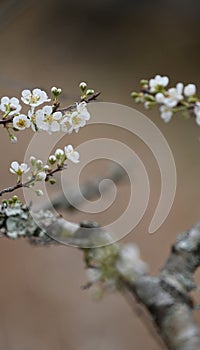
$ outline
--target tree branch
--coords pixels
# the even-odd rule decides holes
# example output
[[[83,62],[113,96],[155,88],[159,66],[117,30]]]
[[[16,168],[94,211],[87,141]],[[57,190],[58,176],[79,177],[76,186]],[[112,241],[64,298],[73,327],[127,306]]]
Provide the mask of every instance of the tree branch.
[[[151,276],[138,267],[140,265],[133,265],[129,276],[123,273],[123,269],[119,268],[120,254],[123,247],[117,246],[119,250],[115,259],[104,260],[104,269],[106,261],[109,269],[113,263],[112,267],[118,271],[117,277],[121,282],[120,288],[127,289],[136,297],[138,302],[142,303],[150,313],[160,335],[164,341],[168,349],[173,350],[200,350],[200,330],[194,320],[192,313],[194,308],[193,301],[189,293],[196,288],[193,278],[194,271],[200,266],[200,223],[199,223],[188,231],[179,235],[176,242],[173,246],[168,259],[159,274],[155,277]],[[85,250],[90,250],[96,253],[98,249],[107,249],[106,247],[96,248],[96,245],[101,245],[109,244],[111,236],[96,224],[86,222],[79,224],[68,222],[61,217],[55,217],[50,211],[41,211],[37,213],[30,213],[29,208],[19,203],[13,205],[7,206],[3,204],[0,208],[0,232],[1,236],[16,237],[15,233],[17,232],[17,237],[24,236],[32,243],[40,245],[59,244],[56,240],[57,236],[63,243],[76,245],[85,251],[84,247],[90,243],[90,247]],[[100,266],[87,265],[91,268],[100,269]],[[110,250],[105,252],[113,252],[110,247]]]

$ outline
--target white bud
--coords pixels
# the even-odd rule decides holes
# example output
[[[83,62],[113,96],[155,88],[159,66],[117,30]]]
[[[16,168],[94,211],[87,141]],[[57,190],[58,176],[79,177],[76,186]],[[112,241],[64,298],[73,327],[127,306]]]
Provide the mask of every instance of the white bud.
[[[54,164],[56,162],[56,158],[55,155],[50,155],[49,158],[49,162],[50,164]]]
[[[43,169],[47,172],[51,170],[50,169],[49,165],[45,165]]]
[[[33,156],[30,157],[30,162],[33,167],[36,161],[36,158]]]
[[[43,170],[41,173],[40,171],[37,175],[36,180],[39,181],[44,181],[46,178],[46,174]]]
[[[61,88],[53,87],[51,89],[52,94],[57,95],[57,96],[61,94],[62,90]]]
[[[55,157],[58,159],[59,159],[64,155],[64,151],[61,149],[57,149],[55,153]]]
[[[37,160],[36,162],[36,166],[38,170],[42,169],[43,167],[43,162],[41,160]]]
[[[85,82],[81,82],[79,85],[80,89],[83,91],[85,91],[86,87],[87,89],[87,84]]]
[[[193,84],[187,84],[189,85],[185,86],[184,91],[184,93],[186,97],[194,96],[196,93],[196,86]]]
[[[15,135],[11,134],[9,136],[11,143],[16,143],[17,141],[17,137]]]
[[[43,196],[43,194],[44,194],[42,190],[38,189],[39,190],[35,190],[36,195],[39,196]]]

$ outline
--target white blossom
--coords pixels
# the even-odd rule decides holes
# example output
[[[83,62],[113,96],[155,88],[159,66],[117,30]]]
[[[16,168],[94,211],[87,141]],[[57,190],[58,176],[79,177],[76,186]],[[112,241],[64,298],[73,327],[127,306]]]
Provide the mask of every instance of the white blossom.
[[[38,182],[39,181],[44,181],[45,180],[47,175],[46,174],[44,171],[42,171],[38,173],[36,178]]]
[[[184,91],[184,95],[187,97],[194,96],[196,93],[196,86],[193,84],[187,84],[189,85],[185,86]]]
[[[23,174],[27,173],[30,169],[26,163],[21,163],[21,166],[17,161],[13,161],[11,164],[10,171],[11,173],[16,174],[20,176]]]
[[[161,116],[161,120],[162,118],[166,123],[170,121],[173,115],[173,114],[172,110],[168,107],[164,105],[160,107]]]
[[[26,89],[22,91],[22,95],[21,99],[24,103],[33,107],[39,106],[45,102],[50,101],[50,99],[48,99],[47,93],[44,91],[38,88],[36,88],[31,91],[28,89]]]
[[[149,84],[150,88],[150,92],[156,92],[159,87],[165,87],[167,86],[169,82],[169,78],[167,76],[163,76],[157,75],[152,79],[150,79]]]
[[[71,114],[69,112],[69,114],[65,116],[62,120],[60,124],[61,128],[61,131],[67,133],[67,134],[71,134],[73,130],[73,126],[70,124],[69,119],[69,118]]]
[[[69,123],[71,126],[74,131],[75,129],[75,132],[78,132],[80,127],[82,127],[86,125],[86,123],[90,118],[90,114],[87,109],[86,106],[86,102],[82,102],[79,104],[77,104],[76,111],[72,112],[70,116],[68,118]]]
[[[60,112],[54,112],[53,114],[53,110],[52,106],[45,106],[41,109],[36,111],[36,120],[35,118],[36,125],[39,130],[47,131],[50,135],[53,131],[54,132],[60,131],[60,122],[62,117],[62,113]]]
[[[164,103],[165,97],[163,94],[164,93],[157,93],[155,97],[156,101],[159,103]]]
[[[5,113],[9,113],[9,115],[12,115],[20,112],[21,108],[22,108],[20,104],[18,99],[15,97],[10,98],[6,96],[1,98],[0,110]]]
[[[75,152],[72,145],[69,145],[64,147],[65,154],[67,158],[68,159],[75,163],[78,163],[79,161],[79,154],[76,150]]]
[[[178,83],[175,88],[170,88],[167,92],[167,96],[164,100],[164,104],[169,108],[177,106],[178,103],[182,100],[183,100],[183,94],[182,96],[183,90],[183,85],[182,83]]]
[[[31,123],[27,116],[23,114],[22,114],[15,116],[13,119],[13,127],[16,129],[21,130],[25,130],[25,129],[30,127]]]

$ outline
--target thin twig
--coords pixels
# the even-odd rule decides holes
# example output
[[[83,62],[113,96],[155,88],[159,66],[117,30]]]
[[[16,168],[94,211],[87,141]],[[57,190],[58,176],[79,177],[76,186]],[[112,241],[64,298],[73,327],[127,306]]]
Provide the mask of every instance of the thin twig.
[[[14,185],[4,189],[0,191],[0,197],[4,194],[13,192],[18,189],[23,188],[30,188],[30,185],[35,181],[36,177],[37,176],[32,176],[32,178],[24,183],[20,182]],[[64,167],[66,166],[60,166],[55,169],[47,173],[45,181],[46,182],[48,181],[50,177],[51,177],[56,173],[61,171],[66,168]]]

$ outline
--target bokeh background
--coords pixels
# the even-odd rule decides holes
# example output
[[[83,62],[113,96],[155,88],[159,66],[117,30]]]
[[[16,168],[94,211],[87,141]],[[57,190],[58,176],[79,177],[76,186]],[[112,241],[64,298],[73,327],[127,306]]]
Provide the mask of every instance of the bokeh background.
[[[169,76],[172,83],[180,81],[186,83],[193,82],[199,86],[200,43],[199,38],[200,24],[199,20],[200,2],[196,0],[136,1],[132,0],[45,0],[41,1],[21,0],[0,0],[0,96],[20,96],[21,89],[37,87],[47,90],[53,85],[60,87],[64,90],[62,101],[66,105],[78,99],[78,84],[85,79],[90,86],[103,92],[99,100],[119,103],[135,107],[130,97],[130,91],[138,89],[140,78],[149,78],[158,73]],[[157,350],[163,348],[144,313],[132,302],[132,308],[125,298],[119,294],[106,296],[101,302],[93,302],[88,292],[80,289],[86,280],[81,252],[76,249],[65,247],[35,248],[28,245],[23,239],[16,241],[1,238],[0,253],[0,347],[6,350],[56,350],[93,350],[143,349],[148,345],[148,350]],[[187,229],[200,218],[200,188],[199,184],[200,166],[200,130],[193,120],[184,121],[178,117],[168,124],[162,122],[157,111],[144,112],[151,118],[164,134],[172,150],[176,162],[178,179],[176,197],[170,214],[160,229],[152,236],[146,232],[159,198],[160,184],[159,170],[150,151],[130,134],[117,130],[101,127],[97,130],[90,127],[83,129],[76,137],[62,140],[63,144],[72,142],[76,145],[87,139],[98,137],[112,137],[118,139],[132,147],[143,159],[149,175],[151,186],[151,199],[146,213],[140,224],[123,241],[136,242],[140,247],[142,256],[149,264],[152,273],[156,273],[164,262],[177,233]],[[1,168],[1,189],[14,182],[13,176],[8,173],[9,163],[15,159],[21,161],[32,136],[31,132],[23,133],[16,145],[11,145],[2,129],[0,150]],[[66,217],[74,221],[88,219],[97,220],[102,225],[120,214],[127,202],[129,194],[129,182],[124,180],[118,187],[118,195],[114,204],[108,211],[94,217],[83,213],[65,213]],[[82,178],[83,182],[107,171],[107,162],[98,161],[84,169]],[[196,318],[200,324],[200,318],[197,312]],[[197,303],[200,297],[196,294]],[[54,191],[59,191],[58,185]]]

